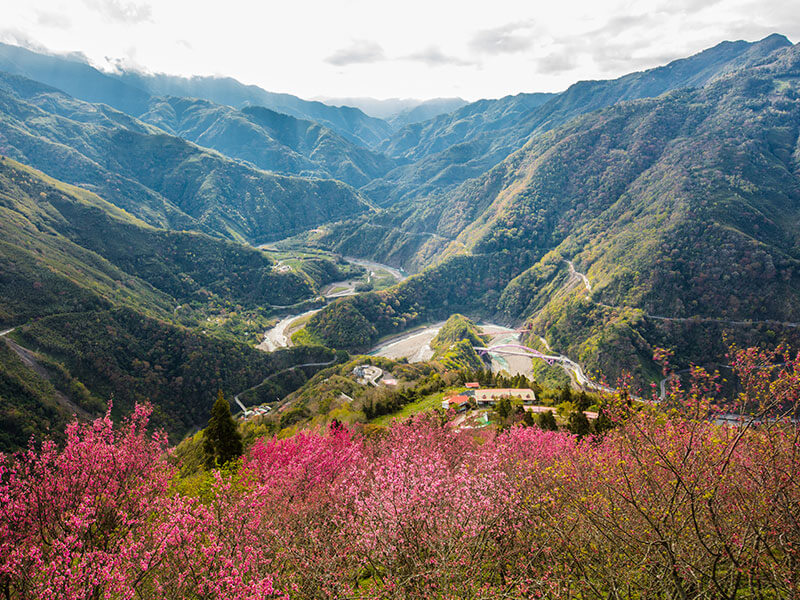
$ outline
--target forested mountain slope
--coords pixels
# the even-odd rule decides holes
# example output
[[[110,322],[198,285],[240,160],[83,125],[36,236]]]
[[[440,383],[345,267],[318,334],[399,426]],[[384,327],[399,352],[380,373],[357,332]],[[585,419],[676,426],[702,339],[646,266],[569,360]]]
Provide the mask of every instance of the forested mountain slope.
[[[175,96],[204,99],[238,108],[251,105],[264,107],[301,119],[314,121],[330,128],[351,141],[366,146],[375,145],[391,134],[391,126],[382,120],[367,116],[358,108],[329,106],[320,102],[307,101],[291,95],[268,92],[256,86],[245,85],[231,78],[209,77],[186,78],[159,74],[147,74],[131,71],[104,73],[87,64],[84,58],[39,53],[17,46],[0,43],[0,70],[19,75],[56,87],[77,98],[94,103],[103,103],[134,116],[139,116],[148,110],[153,96]]]
[[[269,375],[294,363],[330,359],[332,353],[314,347],[267,356],[248,345],[202,335],[206,314],[217,306],[232,311],[294,302],[314,293],[306,279],[296,274],[275,272],[273,263],[259,251],[200,234],[156,230],[88,191],[63,184],[5,157],[0,160],[0,331],[15,328],[8,336],[16,341],[0,339],[0,448],[6,450],[24,444],[31,434],[41,434],[48,425],[57,429],[76,411],[98,413],[113,396],[117,412],[129,411],[135,401],[154,401],[160,424],[177,436],[203,421],[218,388],[232,394],[256,385]],[[28,367],[17,353],[24,353]]]
[[[716,77],[791,44],[784,36],[772,35],[758,42],[725,42],[688,58],[674,61],[665,66],[631,74],[612,80],[578,82],[559,94],[521,94],[496,100],[482,100],[427,122],[415,124],[398,131],[380,148],[389,155],[402,157],[413,162],[398,167],[383,178],[367,186],[364,190],[377,202],[386,207],[399,201],[435,197],[470,178],[478,176],[524,145],[533,136],[540,135],[585,113],[626,100],[657,96],[671,90],[700,86]]]
[[[173,136],[106,106],[90,104],[28,79],[6,74],[0,76],[0,151],[64,181],[86,187],[151,224],[178,229],[196,229],[238,240],[266,241],[283,237],[329,220],[363,212],[369,208],[355,190],[337,181],[279,176],[242,164]]]
[[[511,320],[534,318],[534,328],[576,359],[613,377],[625,368],[641,371],[656,343],[681,348],[682,360],[717,360],[723,352],[721,330],[731,329],[731,335],[766,340],[796,335],[800,314],[800,179],[798,135],[800,131],[800,47],[792,46],[770,54],[697,89],[680,90],[657,98],[626,102],[595,112],[539,136],[481,178],[462,186],[442,201],[421,207],[409,219],[454,239],[429,238],[426,258],[468,253],[461,261],[528,263],[503,289],[494,309]],[[561,258],[571,259],[594,282],[590,298],[582,287],[551,301],[539,293],[568,268]],[[382,302],[398,314],[424,315],[441,307],[397,303],[405,295],[399,290],[386,292]],[[446,263],[423,274],[439,294],[456,301],[459,282],[435,274],[447,272]],[[332,331],[334,314],[346,315],[345,301],[318,316],[317,322]],[[477,297],[496,287],[497,269],[490,285],[480,285],[472,291]],[[349,243],[378,245],[366,236],[350,238]],[[766,321],[748,328],[735,323],[749,320]],[[691,318],[699,319],[690,335]],[[416,277],[399,286],[409,288]]]
[[[174,97],[160,97],[152,100],[148,111],[140,116],[141,120],[154,125],[171,134],[220,152],[230,157],[247,161],[259,168],[281,174],[333,178],[358,187],[386,173],[396,162],[347,140],[328,128],[310,121],[299,119],[258,106],[246,107],[240,110],[203,100]]]

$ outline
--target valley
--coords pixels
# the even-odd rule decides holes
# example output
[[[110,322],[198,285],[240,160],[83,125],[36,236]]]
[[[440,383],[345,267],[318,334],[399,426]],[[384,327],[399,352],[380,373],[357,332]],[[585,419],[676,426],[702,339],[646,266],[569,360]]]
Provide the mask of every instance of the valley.
[[[215,391],[204,388],[201,402],[189,399],[203,386],[216,387],[244,405],[284,398],[301,388],[338,353],[449,370],[471,366],[539,381],[547,386],[611,392],[613,382],[629,377],[635,393],[665,382],[654,356],[666,347],[681,372],[693,364],[719,365],[731,345],[800,343],[800,255],[795,240],[800,185],[793,168],[798,140],[798,48],[777,34],[755,42],[723,43],[667,65],[609,80],[577,83],[558,94],[524,94],[471,103],[439,103],[442,112],[419,121],[385,121],[349,107],[334,107],[225,82],[128,73],[110,74],[6,46],[0,47],[0,122],[4,271],[14,275],[0,279],[0,322],[15,345],[41,350],[38,360],[62,374],[49,378],[96,408],[112,393],[121,396],[120,409],[144,397],[165,397],[141,379],[168,382],[192,408],[156,415],[175,436],[197,427]],[[449,347],[433,347],[451,316],[469,314],[486,340],[471,345],[454,337]],[[123,336],[124,352],[98,341],[104,327]],[[175,356],[191,356],[199,370],[188,375]],[[206,379],[198,363],[207,357],[220,357]],[[51,74],[61,69],[76,74],[70,83]],[[147,336],[164,337],[163,346],[150,347]],[[149,323],[146,336],[136,322]]]
[[[192,6],[190,18],[161,0],[37,7],[17,2],[0,40],[0,595],[5,600],[114,599],[459,600],[780,599],[800,596],[800,45],[767,27],[771,18],[785,21],[792,36],[799,27],[783,7],[722,1],[696,8],[593,3],[551,6],[315,4]],[[44,49],[27,30],[67,43],[89,25],[96,30],[70,53]],[[720,41],[746,31],[754,40]]]

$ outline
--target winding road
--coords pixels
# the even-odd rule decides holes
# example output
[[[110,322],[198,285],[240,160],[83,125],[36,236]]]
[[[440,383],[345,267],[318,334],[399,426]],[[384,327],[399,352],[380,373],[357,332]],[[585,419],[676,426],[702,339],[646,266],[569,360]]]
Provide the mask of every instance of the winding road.
[[[700,316],[684,317],[672,317],[652,314],[642,311],[643,316],[648,319],[672,322],[690,322],[694,323],[703,322],[717,323],[735,326],[751,326],[755,324],[763,324],[778,325],[786,327],[795,328],[800,327],[800,322],[783,321],[772,319],[756,319],[734,320]],[[591,294],[592,288],[591,283],[586,275],[577,271],[574,266],[573,262],[565,259],[564,262],[568,264],[570,275],[570,281],[577,277],[582,281],[587,292]],[[595,302],[600,306],[611,309],[620,310],[627,308],[638,310],[634,307],[627,307]]]
[[[281,347],[288,347],[292,345],[291,339],[292,325],[299,320],[319,312],[323,308],[318,308],[298,314],[289,315],[282,319],[273,327],[265,332],[263,341],[255,347],[269,353]],[[397,281],[401,281],[408,276],[404,271],[376,262],[350,257],[343,257],[347,262],[374,270],[382,270],[392,275]],[[327,302],[337,298],[356,294],[355,288],[356,282],[351,280],[335,282],[325,287],[330,292],[324,295]],[[345,285],[345,289],[329,293],[334,290],[339,286]]]
[[[24,365],[43,379],[50,381],[52,377],[51,373],[44,367],[39,362],[34,352],[24,347],[7,337],[10,333],[16,330],[19,326],[15,326],[0,332],[0,337],[5,337],[5,342],[10,349],[17,355]],[[82,418],[88,420],[93,417],[86,410],[76,404],[60,390],[54,388],[54,397],[57,403],[71,411]]]

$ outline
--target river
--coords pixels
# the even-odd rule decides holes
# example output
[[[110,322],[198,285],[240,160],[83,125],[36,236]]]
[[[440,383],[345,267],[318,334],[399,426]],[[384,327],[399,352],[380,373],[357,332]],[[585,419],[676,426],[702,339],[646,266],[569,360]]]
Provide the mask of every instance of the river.
[[[319,312],[321,308],[286,316],[273,327],[265,332],[263,340],[256,348],[266,352],[271,352],[279,348],[291,346],[292,325],[299,320]],[[331,283],[322,290],[326,299],[331,300],[356,293],[355,287],[358,282],[350,280]],[[400,282],[408,276],[404,271],[376,262],[350,257],[343,257],[347,262],[361,266],[371,270],[384,270]],[[435,332],[431,337],[435,337]]]

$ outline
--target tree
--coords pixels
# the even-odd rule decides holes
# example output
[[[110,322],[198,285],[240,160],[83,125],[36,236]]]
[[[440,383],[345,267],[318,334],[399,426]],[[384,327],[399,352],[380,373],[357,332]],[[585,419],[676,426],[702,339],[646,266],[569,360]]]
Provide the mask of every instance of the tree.
[[[552,411],[549,410],[539,415],[539,427],[546,431],[558,431],[558,426]]]
[[[569,416],[568,429],[574,434],[579,437],[582,437],[590,433],[591,427],[587,417],[583,412],[578,410],[579,411],[573,411]]]
[[[588,410],[591,404],[591,400],[586,392],[582,390],[578,395],[576,401],[576,406],[579,411],[584,411]]]
[[[496,406],[496,411],[501,419],[505,420],[511,413],[512,408],[510,400],[507,398],[501,398],[498,402]]]
[[[241,456],[243,452],[242,438],[236,423],[231,415],[229,404],[220,390],[212,408],[208,424],[204,432],[204,449],[206,456],[206,462],[209,468],[222,465]]]
[[[523,419],[522,420],[523,424],[527,427],[531,427],[534,426],[535,422],[531,411],[524,411]]]
[[[606,414],[603,408],[601,407],[598,412],[598,416],[594,424],[594,430],[596,434],[601,435],[614,427],[614,423],[609,418]]]
[[[572,394],[569,385],[565,383],[562,387],[560,392],[559,403],[571,402],[572,398]]]

